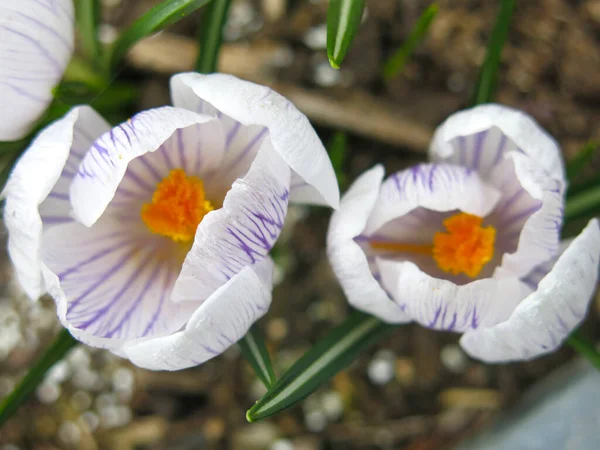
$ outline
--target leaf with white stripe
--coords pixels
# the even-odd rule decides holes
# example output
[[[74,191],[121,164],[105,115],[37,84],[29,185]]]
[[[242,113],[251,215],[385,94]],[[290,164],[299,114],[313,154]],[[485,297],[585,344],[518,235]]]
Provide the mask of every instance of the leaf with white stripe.
[[[274,385],[276,381],[276,377],[272,365],[269,353],[261,334],[257,328],[253,327],[239,343],[240,349],[244,357],[251,366],[258,377],[266,387],[268,389]]]

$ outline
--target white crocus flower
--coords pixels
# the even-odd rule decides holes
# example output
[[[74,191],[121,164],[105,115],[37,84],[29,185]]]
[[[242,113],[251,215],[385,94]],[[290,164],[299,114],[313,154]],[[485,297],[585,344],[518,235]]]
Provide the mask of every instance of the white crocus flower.
[[[265,313],[271,301],[272,262],[268,254],[281,232],[289,201],[338,206],[339,193],[333,169],[323,146],[308,121],[290,102],[270,89],[221,74],[207,75],[190,73],[175,75],[170,82],[174,107],[163,107],[142,112],[113,129],[89,107],[79,107],[42,131],[17,164],[6,186],[5,222],[9,232],[9,251],[20,282],[32,299],[47,291],[56,300],[59,319],[74,337],[89,345],[110,349],[144,368],[174,370],[196,365],[220,353],[244,336],[250,325]]]
[[[429,328],[463,333],[460,343],[471,356],[490,362],[526,359],[554,350],[583,319],[596,286],[600,253],[600,231],[598,221],[594,219],[559,257],[559,250],[566,184],[559,147],[529,116],[512,109],[497,105],[484,105],[455,114],[437,129],[430,147],[430,162],[392,175],[383,182],[384,170],[379,165],[360,176],[345,195],[331,222],[328,238],[328,253],[333,267],[351,304],[390,323],[415,321]]]
[[[9,141],[22,138],[28,133],[52,100],[52,89],[58,84],[73,53],[74,41],[73,4],[72,0],[0,0],[0,141]]]

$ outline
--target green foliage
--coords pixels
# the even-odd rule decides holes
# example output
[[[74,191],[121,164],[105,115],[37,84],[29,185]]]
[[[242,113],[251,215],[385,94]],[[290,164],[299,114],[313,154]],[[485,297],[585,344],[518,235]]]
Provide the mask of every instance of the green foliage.
[[[330,63],[333,68],[339,69],[358,31],[361,21],[365,4],[365,0],[330,0],[327,15],[327,52]]]
[[[259,330],[254,326],[238,344],[244,357],[251,366],[256,374],[268,390],[276,381],[276,377],[272,365],[268,350]]]
[[[217,71],[219,51],[222,40],[223,28],[227,19],[227,15],[231,0],[213,0],[206,8],[201,26],[199,30],[199,38],[200,50],[196,66],[196,70],[201,73],[212,73]]]

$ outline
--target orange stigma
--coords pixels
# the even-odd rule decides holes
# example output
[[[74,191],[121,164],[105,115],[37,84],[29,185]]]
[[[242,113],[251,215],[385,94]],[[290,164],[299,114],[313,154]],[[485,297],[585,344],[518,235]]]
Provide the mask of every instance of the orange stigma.
[[[444,220],[443,224],[448,232],[436,232],[433,238],[433,245],[410,244],[381,241],[370,241],[370,245],[373,249],[431,255],[441,270],[457,275],[463,273],[472,278],[476,277],[487,263],[493,259],[496,230],[493,226],[481,227],[483,218],[465,213],[458,213]]]
[[[143,205],[141,213],[142,220],[152,232],[169,237],[176,242],[188,242],[193,240],[198,225],[207,213],[214,209],[213,205],[206,199],[202,180],[194,176],[187,176],[183,169],[173,169],[158,185],[152,197],[152,201]]]

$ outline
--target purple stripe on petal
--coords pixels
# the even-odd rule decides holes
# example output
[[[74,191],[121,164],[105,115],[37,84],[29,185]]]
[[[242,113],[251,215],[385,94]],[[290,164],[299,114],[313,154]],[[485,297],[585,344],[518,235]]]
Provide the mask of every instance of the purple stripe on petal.
[[[183,137],[183,130],[181,129],[177,129],[177,142],[180,159],[183,171],[187,171],[186,159],[185,155]]]
[[[476,136],[474,155],[472,166],[473,169],[478,169],[480,164],[481,155],[483,148],[483,144],[487,135],[486,131],[479,133]]]
[[[143,157],[138,158],[139,162],[144,165],[153,176],[158,183],[160,181],[164,178],[158,172],[153,165],[149,162],[145,156],[141,156]]]
[[[225,146],[227,152],[233,140],[237,134],[242,124],[236,121],[234,125],[231,130],[227,133],[226,139],[226,143]]]
[[[48,195],[48,197],[66,201],[69,201],[70,197],[69,194],[60,193],[56,192],[50,192]]]
[[[269,129],[265,128],[259,132],[253,139],[249,141],[242,151],[230,165],[229,168],[230,169],[234,167],[245,158],[250,150],[253,149],[256,144],[262,142],[262,139]]]
[[[36,40],[30,36],[17,30],[15,30],[6,26],[1,27],[7,31],[14,34],[19,36],[24,39],[30,42],[35,47],[40,50],[40,51],[44,56],[55,68],[58,73],[62,73],[62,65],[53,57],[51,53]]]
[[[169,170],[174,169],[174,165],[173,165],[171,160],[168,154],[168,152],[166,148],[163,143],[163,145],[161,145],[159,149],[165,161],[166,165],[169,169]]]
[[[42,215],[41,218],[44,224],[49,225],[59,224],[66,223],[74,221],[74,219],[70,217],[64,216],[46,216]]]
[[[511,216],[507,218],[503,218],[500,225],[502,227],[506,226],[507,228],[511,224],[519,221],[529,216],[538,211],[541,207],[541,205],[537,204]]]
[[[121,249],[122,249],[122,245],[127,243],[130,239],[126,239],[113,244],[112,246],[104,249],[85,260],[80,262],[73,266],[58,274],[57,275],[61,281],[69,275],[88,265],[101,259]],[[114,235],[109,237],[114,238]]]
[[[162,290],[161,296],[156,310],[150,321],[143,332],[141,336],[147,336],[151,332],[157,321],[160,316],[162,309],[167,298],[170,294],[170,289],[172,285],[174,271],[167,269],[167,274]]]
[[[492,166],[496,166],[500,161],[504,152],[505,146],[506,146],[507,138],[503,133],[502,135],[496,151],[496,155],[493,163]]]
[[[125,176],[133,181],[139,186],[149,192],[153,192],[155,188],[155,187],[150,185],[137,174],[133,171],[131,167],[127,170]]]
[[[0,81],[0,84],[2,84],[9,87],[10,88],[18,94],[31,100],[37,102],[44,103],[44,105],[47,101],[47,99],[37,96],[19,87],[12,84],[6,82]]]
[[[33,17],[27,15],[23,13],[19,12],[18,14],[22,17],[30,21],[39,27],[44,29],[50,33],[60,41],[66,48],[70,53],[72,50],[72,45],[64,36],[60,34],[54,29],[50,27],[44,23]]]

